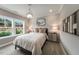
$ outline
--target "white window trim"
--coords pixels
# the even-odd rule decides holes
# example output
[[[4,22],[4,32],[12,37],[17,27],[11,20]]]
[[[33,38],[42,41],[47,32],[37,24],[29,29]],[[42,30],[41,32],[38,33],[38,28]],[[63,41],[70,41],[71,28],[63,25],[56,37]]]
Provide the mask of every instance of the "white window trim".
[[[25,34],[25,23],[22,19],[23,23],[23,33],[21,34],[16,34],[16,30],[14,21],[17,19],[8,17],[5,16],[1,16],[0,18],[9,19],[11,19],[12,25],[12,35],[9,36],[15,36]],[[4,37],[0,37],[1,38],[10,37],[8,36],[2,36]]]

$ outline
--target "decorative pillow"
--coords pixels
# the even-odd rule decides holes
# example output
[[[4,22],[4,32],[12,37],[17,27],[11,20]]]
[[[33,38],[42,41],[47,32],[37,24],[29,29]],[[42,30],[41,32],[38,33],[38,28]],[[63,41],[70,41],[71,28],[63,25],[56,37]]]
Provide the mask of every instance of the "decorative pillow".
[[[46,33],[46,28],[35,28],[35,32],[40,33]]]
[[[46,28],[40,28],[39,31],[41,33],[46,33]]]

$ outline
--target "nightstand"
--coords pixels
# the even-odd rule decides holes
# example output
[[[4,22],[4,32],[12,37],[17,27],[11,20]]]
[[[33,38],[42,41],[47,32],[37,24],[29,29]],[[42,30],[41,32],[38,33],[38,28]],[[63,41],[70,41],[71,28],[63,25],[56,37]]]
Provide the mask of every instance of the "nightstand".
[[[54,32],[49,32],[48,35],[48,40],[51,41],[58,42],[58,34]]]

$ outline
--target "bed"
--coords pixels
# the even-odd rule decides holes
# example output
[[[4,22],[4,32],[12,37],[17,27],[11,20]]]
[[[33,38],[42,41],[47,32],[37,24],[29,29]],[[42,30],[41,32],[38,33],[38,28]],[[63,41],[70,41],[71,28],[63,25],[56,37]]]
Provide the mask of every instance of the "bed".
[[[16,37],[14,41],[13,40],[13,45],[14,43],[16,49],[17,46],[21,47],[26,50],[31,52],[33,56],[34,55],[38,55],[42,54],[42,50],[41,49],[46,40],[47,36],[47,35],[48,34],[44,33],[45,29],[43,32],[32,32],[28,34],[26,34]]]

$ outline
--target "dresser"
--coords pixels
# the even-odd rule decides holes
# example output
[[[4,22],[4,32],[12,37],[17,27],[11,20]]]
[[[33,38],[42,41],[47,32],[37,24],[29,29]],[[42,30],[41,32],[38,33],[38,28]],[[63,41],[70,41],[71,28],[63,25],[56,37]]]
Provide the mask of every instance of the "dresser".
[[[48,40],[51,41],[55,42],[59,42],[58,38],[58,34],[54,32],[48,32]]]

